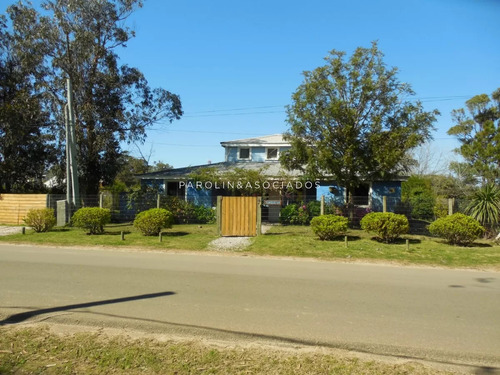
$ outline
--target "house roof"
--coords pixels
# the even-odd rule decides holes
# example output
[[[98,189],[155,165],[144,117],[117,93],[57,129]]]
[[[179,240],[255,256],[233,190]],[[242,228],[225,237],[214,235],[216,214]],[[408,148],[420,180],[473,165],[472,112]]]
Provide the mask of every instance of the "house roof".
[[[281,167],[280,163],[274,162],[270,163],[254,162],[219,162],[221,163],[206,164],[202,165],[171,169],[139,175],[137,177],[144,179],[156,179],[176,181],[185,179],[192,173],[207,168],[212,168],[219,172],[228,172],[236,169],[251,170],[256,170],[263,169],[261,174],[271,177],[276,177],[285,174],[291,177],[297,177],[303,175],[299,170],[286,171]]]
[[[283,139],[283,134],[276,134],[272,135],[242,139],[220,142],[223,147],[247,146],[252,147],[273,147],[273,146],[277,147],[290,146],[290,143],[284,140]]]

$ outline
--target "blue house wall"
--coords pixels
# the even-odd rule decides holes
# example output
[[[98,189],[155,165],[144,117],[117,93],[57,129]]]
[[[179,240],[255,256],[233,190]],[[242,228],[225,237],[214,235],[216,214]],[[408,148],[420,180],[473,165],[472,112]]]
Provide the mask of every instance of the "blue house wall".
[[[401,181],[385,181],[381,182],[377,181],[372,183],[372,210],[379,212],[383,211],[383,196],[387,196],[387,212],[394,212],[396,206],[400,203],[401,199]]]
[[[186,199],[187,201],[195,204],[196,205],[202,205],[206,207],[212,207],[212,190],[202,189],[198,189],[188,184],[187,186]]]
[[[325,195],[325,202],[329,204],[333,204],[337,206],[341,206],[341,205],[345,204],[345,188],[341,187],[334,183],[322,182],[320,184],[316,189],[316,200],[321,200],[321,196]]]
[[[238,160],[238,148],[236,147],[232,147],[230,148],[226,148],[226,161],[233,162],[239,161]]]

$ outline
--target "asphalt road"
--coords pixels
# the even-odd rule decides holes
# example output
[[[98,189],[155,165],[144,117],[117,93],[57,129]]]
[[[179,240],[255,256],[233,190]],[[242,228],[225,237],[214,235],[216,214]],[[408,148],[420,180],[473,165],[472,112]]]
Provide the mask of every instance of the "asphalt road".
[[[0,326],[40,321],[137,329],[158,333],[200,335],[233,340],[277,340],[294,343],[321,345],[370,353],[428,360],[448,364],[465,364],[477,367],[500,368],[500,273],[464,270],[400,267],[384,265],[350,264],[287,259],[110,250],[71,249],[0,244]]]

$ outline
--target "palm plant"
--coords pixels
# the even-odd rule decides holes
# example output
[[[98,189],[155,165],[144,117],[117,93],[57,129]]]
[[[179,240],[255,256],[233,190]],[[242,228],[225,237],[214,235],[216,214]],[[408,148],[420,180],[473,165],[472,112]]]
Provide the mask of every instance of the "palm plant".
[[[498,228],[500,221],[500,188],[494,184],[487,184],[473,194],[472,199],[466,209],[467,214],[468,214],[481,223],[487,230],[489,235],[492,235]]]

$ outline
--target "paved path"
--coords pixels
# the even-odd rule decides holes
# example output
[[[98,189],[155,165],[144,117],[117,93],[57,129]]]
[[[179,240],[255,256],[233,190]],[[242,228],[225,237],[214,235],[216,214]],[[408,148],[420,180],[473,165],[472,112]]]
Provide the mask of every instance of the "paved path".
[[[365,352],[479,367],[486,366],[500,368],[500,273],[488,272],[338,263],[254,257],[100,250],[85,250],[0,244],[0,324],[20,324],[30,321],[48,321],[130,328],[170,334],[202,335],[233,340],[251,340],[274,339],[295,343],[318,344]]]

